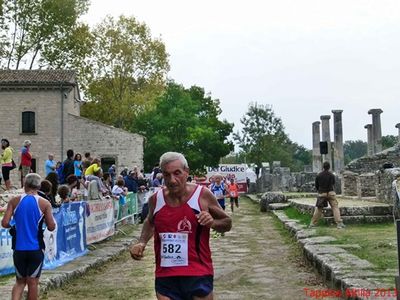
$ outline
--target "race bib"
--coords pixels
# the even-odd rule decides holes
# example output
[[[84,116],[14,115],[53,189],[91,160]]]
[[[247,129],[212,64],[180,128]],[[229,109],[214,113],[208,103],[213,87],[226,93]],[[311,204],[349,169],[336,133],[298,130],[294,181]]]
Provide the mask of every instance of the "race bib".
[[[160,255],[161,259],[160,266],[163,267],[188,266],[188,233],[160,233],[159,236],[160,236],[161,244]]]

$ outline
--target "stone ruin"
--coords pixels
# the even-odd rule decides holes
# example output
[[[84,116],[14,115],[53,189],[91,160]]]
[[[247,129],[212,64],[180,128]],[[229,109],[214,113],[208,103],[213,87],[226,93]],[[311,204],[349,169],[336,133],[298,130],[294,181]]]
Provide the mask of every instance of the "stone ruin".
[[[334,142],[331,141],[329,122],[331,115],[321,115],[320,120],[312,123],[313,146],[312,153],[312,167],[306,167],[303,172],[291,172],[289,168],[280,166],[280,162],[273,162],[272,167],[267,163],[263,163],[260,176],[257,180],[256,192],[315,192],[314,184],[316,175],[322,170],[322,161],[329,161],[336,176],[336,193],[345,196],[353,196],[360,199],[364,199],[392,204],[396,200],[392,185],[393,181],[400,178],[400,142],[394,147],[382,151],[382,139],[380,113],[384,112],[380,109],[369,109],[368,114],[372,115],[372,124],[366,124],[368,143],[368,154],[364,157],[355,160],[344,167],[343,135],[342,128],[342,110],[332,110],[333,116]],[[327,142],[328,153],[321,155],[320,142]],[[400,140],[400,122],[394,126],[399,129],[399,142]]]

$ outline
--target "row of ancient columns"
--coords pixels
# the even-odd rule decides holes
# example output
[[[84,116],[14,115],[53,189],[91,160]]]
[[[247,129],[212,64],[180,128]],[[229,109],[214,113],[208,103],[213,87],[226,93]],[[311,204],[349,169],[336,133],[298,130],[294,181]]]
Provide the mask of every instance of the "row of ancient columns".
[[[322,168],[322,161],[327,161],[333,166],[333,170],[338,173],[344,169],[343,135],[342,122],[342,110],[332,110],[333,115],[334,135],[334,143],[332,148],[331,143],[329,121],[331,117],[330,115],[324,115],[320,116],[321,122],[317,121],[312,124],[313,144],[313,148],[312,152],[313,156],[313,172],[319,172]],[[369,109],[368,114],[372,115],[372,124],[368,124],[363,127],[367,129],[368,149],[368,157],[382,151],[382,137],[381,120],[380,116],[383,111],[380,109]],[[327,142],[328,153],[323,155],[320,154],[320,141]],[[400,144],[400,122],[395,127],[399,129],[398,138]],[[320,133],[320,125],[321,123],[322,137]]]
[[[382,151],[382,137],[381,120],[380,115],[383,111],[380,109],[370,109],[367,113],[372,115],[372,124],[368,124],[363,127],[367,129],[367,155],[370,156],[374,154]]]
[[[343,170],[344,166],[343,136],[342,119],[342,114],[343,110],[332,110],[333,115],[334,135],[334,142],[332,148],[330,133],[330,126],[329,121],[331,117],[330,115],[322,115],[320,118],[321,122],[317,121],[312,123],[313,143],[313,172],[320,172],[322,168],[322,161],[326,161],[330,163],[331,167],[333,164],[333,170],[338,173]],[[328,153],[321,156],[320,151],[320,141],[327,142]],[[320,132],[320,125],[321,123],[322,135],[322,139]]]

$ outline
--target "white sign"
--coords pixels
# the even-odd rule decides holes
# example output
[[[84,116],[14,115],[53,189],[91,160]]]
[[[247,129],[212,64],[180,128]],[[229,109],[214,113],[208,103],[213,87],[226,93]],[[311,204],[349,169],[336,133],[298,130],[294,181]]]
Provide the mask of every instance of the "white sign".
[[[114,200],[110,199],[103,200],[89,201],[87,203],[90,215],[86,219],[86,234],[87,244],[89,244],[100,241],[108,237],[113,235],[115,230],[114,227],[114,214],[113,201]]]

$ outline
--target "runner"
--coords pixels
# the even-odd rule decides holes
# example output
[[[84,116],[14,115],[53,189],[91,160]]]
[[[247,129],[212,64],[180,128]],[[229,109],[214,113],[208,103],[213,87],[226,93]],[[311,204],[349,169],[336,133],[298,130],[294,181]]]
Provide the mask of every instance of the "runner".
[[[186,159],[182,154],[174,152],[167,152],[160,157],[160,165],[165,181],[165,187],[152,195],[149,201],[149,214],[144,223],[139,242],[131,247],[130,252],[133,259],[141,260],[147,243],[154,234],[154,247],[156,260],[155,285],[157,299],[161,300],[178,299],[213,299],[213,268],[209,243],[210,228],[223,232],[231,230],[231,219],[221,208],[215,198],[209,190],[199,185],[187,183],[189,169]]]
[[[54,231],[55,225],[50,202],[38,196],[37,192],[40,188],[41,178],[37,173],[30,173],[25,178],[24,188],[25,192],[23,195],[12,198],[8,203],[6,212],[2,220],[1,225],[5,228],[11,228],[10,233],[13,237],[12,245],[14,262],[16,274],[16,282],[12,290],[12,299],[21,299],[25,286],[28,285],[28,299],[38,299],[38,285],[44,258],[44,246],[42,226],[44,220],[49,231]],[[13,216],[13,225],[9,222]]]
[[[215,174],[213,177],[214,181],[215,182],[210,185],[210,189],[211,191],[217,199],[219,203],[223,210],[225,210],[225,195],[226,193],[225,184],[222,182],[223,178],[221,174]]]
[[[235,183],[234,178],[230,178],[230,183],[227,188],[230,197],[231,211],[234,212],[234,203],[238,209],[239,207],[239,201],[238,203],[239,196],[238,189],[238,185]]]

